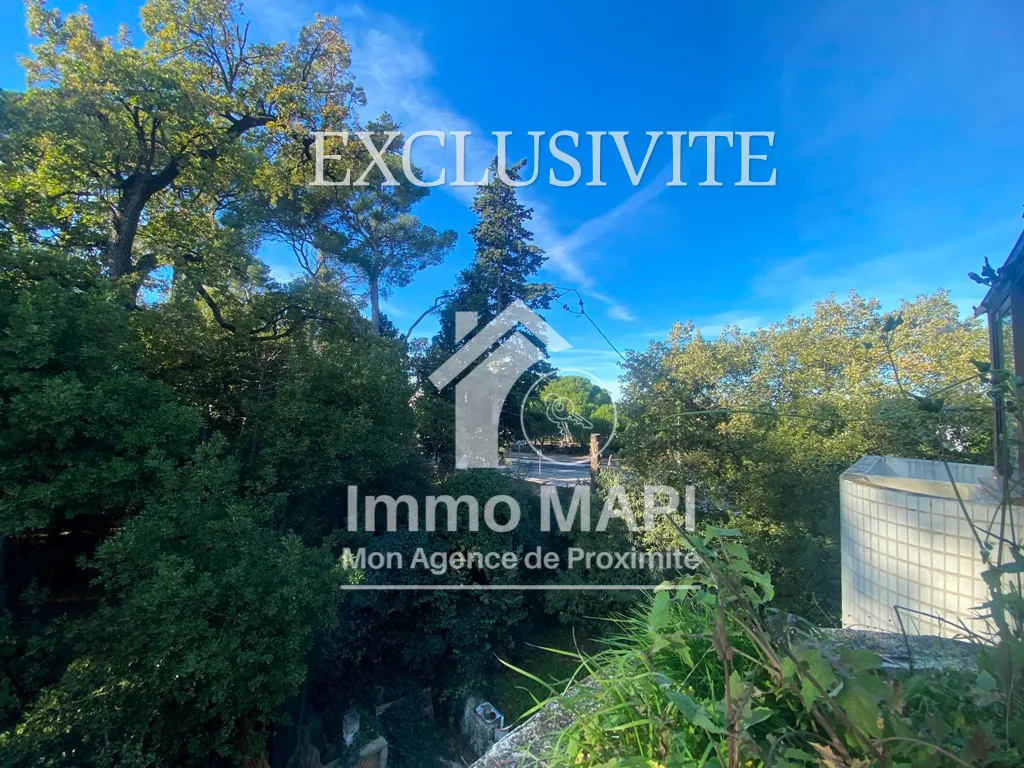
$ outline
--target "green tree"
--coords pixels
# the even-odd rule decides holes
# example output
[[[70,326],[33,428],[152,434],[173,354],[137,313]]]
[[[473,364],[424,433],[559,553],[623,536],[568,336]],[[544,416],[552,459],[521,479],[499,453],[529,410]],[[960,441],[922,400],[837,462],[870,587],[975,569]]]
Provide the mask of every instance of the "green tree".
[[[533,243],[533,235],[527,227],[533,211],[518,201],[515,188],[498,177],[496,159],[490,165],[490,182],[478,188],[472,207],[479,220],[471,232],[476,247],[473,263],[460,273],[456,286],[449,299],[441,304],[440,329],[424,352],[416,358],[415,365],[419,386],[416,402],[417,426],[421,444],[430,455],[449,457],[449,464],[454,462],[454,439],[452,430],[445,428],[444,424],[454,424],[454,383],[439,394],[427,377],[465,342],[455,333],[455,316],[458,311],[477,312],[480,326],[488,323],[510,304],[518,300],[535,310],[549,308],[553,290],[552,285],[531,280],[547,259],[543,251]],[[499,430],[507,442],[520,434],[520,406],[532,381],[525,377],[510,392],[500,419]],[[511,180],[518,180],[524,161],[507,168],[506,175]],[[553,368],[541,361],[530,370],[535,376],[550,373]]]
[[[362,96],[348,75],[348,48],[333,19],[319,19],[302,30],[296,45],[251,44],[237,3],[215,0],[151,0],[143,10],[144,45],[98,38],[84,12],[65,17],[31,1],[29,27],[37,37],[26,93],[0,96],[0,532],[12,542],[0,590],[0,737],[5,765],[240,765],[260,759],[267,734],[301,690],[316,642],[339,615],[332,554],[323,545],[344,515],[341,490],[350,482],[381,488],[424,480],[415,459],[405,348],[392,338],[375,338],[332,263],[283,285],[254,254],[267,235],[245,215],[257,201],[286,201],[291,185],[308,182],[312,130],[345,125]],[[281,223],[297,239],[301,221]]]
[[[583,376],[553,376],[543,385],[535,389],[529,400],[530,424],[539,431],[529,433],[532,439],[541,438],[558,442],[565,440],[564,424],[575,444],[588,447],[591,433],[598,433],[604,439],[610,436],[615,417],[611,398],[609,393]],[[579,416],[583,421],[566,418],[572,414]]]
[[[277,156],[309,155],[311,131],[342,123],[362,97],[348,72],[349,48],[333,18],[320,18],[303,28],[295,45],[253,43],[237,0],[151,0],[141,9],[145,43],[135,48],[124,30],[117,41],[97,36],[85,12],[65,16],[35,0],[27,0],[29,31],[40,40],[25,63],[29,89],[14,99],[18,117],[16,133],[3,149],[4,188],[15,190],[23,204],[26,235],[95,252],[112,278],[125,278],[134,296],[154,268],[165,263],[186,270],[193,262],[184,256],[204,253],[204,236],[218,225],[218,214],[227,202],[256,184],[272,190],[289,186],[309,165],[270,162]]]
[[[157,484],[162,472],[191,454],[202,423],[199,412],[179,402],[171,388],[146,376],[144,346],[125,307],[125,293],[98,276],[95,264],[44,247],[0,250],[0,489],[0,531],[10,534],[51,529],[74,524],[112,529],[127,515],[138,510]]]
[[[460,309],[482,312],[483,318],[489,321],[517,299],[533,309],[544,309],[550,305],[552,285],[530,281],[547,259],[542,250],[533,243],[533,233],[526,227],[532,216],[532,210],[518,201],[514,187],[506,183],[497,175],[497,157],[489,166],[490,182],[478,188],[472,207],[478,218],[478,223],[470,232],[476,248],[473,264],[459,278]],[[518,181],[525,159],[506,169],[506,177],[512,181]]]
[[[407,286],[418,272],[442,262],[455,245],[457,236],[453,230],[439,231],[423,223],[409,211],[429,194],[429,188],[414,185],[404,180],[402,153],[404,145],[398,126],[389,115],[385,114],[365,127],[372,135],[375,147],[388,146],[382,157],[391,174],[391,180],[375,165],[362,181],[366,186],[327,187],[329,192],[316,191],[305,194],[320,197],[319,221],[321,228],[317,244],[326,254],[355,271],[366,284],[373,334],[381,335],[380,301],[387,298],[393,289]],[[361,179],[370,159],[364,146],[358,142],[350,151],[346,170],[354,182]]]
[[[809,316],[792,317],[749,335],[727,328],[716,340],[707,340],[690,326],[676,326],[667,342],[653,343],[644,353],[630,353],[623,391],[628,426],[623,437],[623,456],[643,477],[680,488],[690,483],[697,485],[701,520],[726,520],[747,535],[754,558],[773,574],[783,606],[811,617],[839,615],[839,557],[837,476],[863,454],[877,454],[973,462],[990,460],[990,406],[983,395],[971,359],[987,359],[987,334],[975,319],[962,319],[944,291],[901,305],[904,321],[892,337],[893,360],[878,339],[886,321],[878,302],[852,294],[844,303],[833,298],[817,303]],[[900,387],[922,396],[942,390],[940,413],[916,408]],[[892,371],[894,360],[900,373],[900,385]]]
[[[527,618],[526,593],[512,589],[494,589],[483,591],[435,591],[355,592],[344,606],[341,619],[325,651],[325,664],[349,670],[344,691],[329,690],[330,683],[318,684],[316,694],[325,700],[351,694],[352,689],[372,690],[383,686],[410,689],[432,686],[461,703],[461,694],[483,687],[495,665],[494,652],[510,646],[510,640]],[[459,504],[456,530],[448,531],[445,505],[438,506],[437,531],[422,531],[383,532],[358,538],[346,533],[346,544],[353,549],[363,545],[370,551],[403,553],[406,566],[401,570],[369,570],[358,577],[366,584],[467,585],[510,586],[533,578],[543,582],[550,574],[513,569],[473,568],[432,573],[410,566],[417,547],[428,553],[515,552],[519,555],[541,544],[539,497],[534,486],[491,470],[458,471],[441,482],[433,494],[476,498],[481,515],[478,531],[471,530],[466,503]],[[509,532],[497,533],[483,523],[482,512],[488,500],[501,494],[514,498],[521,509],[521,523]],[[501,503],[495,514],[502,521],[508,508]]]
[[[299,692],[306,675],[306,657],[316,631],[336,621],[337,583],[330,551],[308,549],[294,536],[279,537],[267,524],[272,514],[267,502],[238,495],[237,466],[217,454],[220,447],[216,442],[199,451],[195,463],[168,477],[164,492],[98,549],[95,565],[105,598],[97,611],[80,625],[81,647],[59,683],[43,691],[16,728],[0,735],[9,765],[66,765],[70,753],[80,765],[198,766],[237,765],[262,755],[267,732],[285,701]]]

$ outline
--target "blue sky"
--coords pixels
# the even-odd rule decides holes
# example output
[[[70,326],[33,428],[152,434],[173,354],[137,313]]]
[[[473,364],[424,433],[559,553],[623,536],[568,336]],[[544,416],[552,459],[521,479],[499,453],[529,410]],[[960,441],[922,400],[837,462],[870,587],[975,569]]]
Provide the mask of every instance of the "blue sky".
[[[720,158],[722,187],[664,187],[660,174],[670,163],[667,141],[660,145],[640,186],[635,188],[606,146],[605,187],[557,188],[539,183],[521,192],[535,211],[535,240],[552,255],[542,277],[580,290],[594,319],[620,349],[637,348],[665,335],[673,322],[691,320],[711,334],[730,322],[747,330],[809,309],[815,300],[854,289],[889,305],[945,287],[966,312],[984,295],[965,275],[986,257],[1000,264],[1021,231],[1024,199],[1024,100],[1022,96],[1024,5],[1018,2],[686,3],[519,2],[515,4],[408,2],[345,4],[251,0],[244,5],[258,35],[268,40],[288,38],[316,12],[339,15],[353,44],[354,69],[370,100],[365,117],[386,110],[412,130],[473,130],[470,158],[483,159],[493,151],[492,131],[513,131],[512,156],[530,153],[528,130],[629,130],[633,155],[643,157],[647,131],[775,131],[769,165],[777,169],[777,187],[734,188],[738,151]],[[438,187],[417,213],[428,223],[461,233],[454,256],[387,300],[385,310],[404,329],[472,258],[470,195],[465,189]],[[617,357],[586,321],[553,309],[548,319],[575,347],[554,360],[613,380]],[[0,87],[22,88],[23,79],[15,57],[28,49],[21,8],[9,1],[0,11]],[[86,3],[103,34],[137,18],[138,1]],[[279,275],[290,269],[283,253],[267,252]],[[56,2],[64,10],[78,2]]]

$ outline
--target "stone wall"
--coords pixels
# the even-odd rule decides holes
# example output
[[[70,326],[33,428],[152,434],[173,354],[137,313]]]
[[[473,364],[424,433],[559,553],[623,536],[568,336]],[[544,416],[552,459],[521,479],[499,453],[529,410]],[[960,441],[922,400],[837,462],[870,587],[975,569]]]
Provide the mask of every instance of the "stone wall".
[[[491,749],[494,744],[507,735],[508,731],[504,726],[503,721],[487,722],[476,711],[479,706],[485,703],[484,699],[475,695],[469,695],[465,699],[461,724],[461,732],[476,755],[483,755]]]

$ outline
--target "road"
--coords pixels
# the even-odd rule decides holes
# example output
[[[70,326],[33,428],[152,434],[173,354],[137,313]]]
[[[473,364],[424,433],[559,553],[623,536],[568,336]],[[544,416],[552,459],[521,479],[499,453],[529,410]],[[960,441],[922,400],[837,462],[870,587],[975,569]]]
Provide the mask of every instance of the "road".
[[[558,463],[548,460],[541,459],[536,453],[529,451],[520,453],[516,452],[510,456],[511,466],[503,470],[523,479],[529,482],[559,486],[572,486],[590,483],[589,459],[585,457],[571,463]]]

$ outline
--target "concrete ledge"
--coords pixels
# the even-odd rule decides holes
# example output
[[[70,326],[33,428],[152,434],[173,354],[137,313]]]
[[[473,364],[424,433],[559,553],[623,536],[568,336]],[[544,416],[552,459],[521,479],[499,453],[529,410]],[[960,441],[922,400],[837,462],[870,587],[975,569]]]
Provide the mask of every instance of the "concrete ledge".
[[[948,638],[926,635],[904,635],[895,633],[845,628],[823,630],[823,645],[837,651],[841,649],[866,650],[874,652],[881,658],[883,669],[909,671],[912,665],[915,670],[959,669],[964,670],[977,669],[979,648],[972,643]]]
[[[483,756],[470,766],[470,768],[511,768],[540,766],[543,755],[553,747],[557,738],[557,733],[573,723],[575,717],[558,701],[550,703],[511,731],[502,739],[491,747]]]

